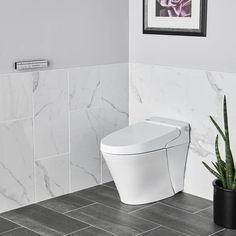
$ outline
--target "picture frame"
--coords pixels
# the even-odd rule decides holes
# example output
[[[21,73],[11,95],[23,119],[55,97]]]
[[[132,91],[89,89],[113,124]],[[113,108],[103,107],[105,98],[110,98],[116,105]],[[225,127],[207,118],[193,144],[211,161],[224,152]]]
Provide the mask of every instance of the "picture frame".
[[[178,0],[143,0],[143,34],[151,34],[172,35],[195,36],[206,37],[207,29],[207,0],[180,0],[180,3],[186,5],[177,6]],[[173,1],[174,4],[170,4]]]

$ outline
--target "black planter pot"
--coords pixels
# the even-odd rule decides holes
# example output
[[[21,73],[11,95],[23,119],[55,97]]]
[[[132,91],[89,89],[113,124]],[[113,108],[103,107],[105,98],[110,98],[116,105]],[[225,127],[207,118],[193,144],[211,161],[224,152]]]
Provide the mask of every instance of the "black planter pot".
[[[218,225],[222,227],[232,229],[236,229],[236,190],[232,190],[224,189],[220,180],[215,180],[214,182],[213,180],[214,192],[214,222]]]

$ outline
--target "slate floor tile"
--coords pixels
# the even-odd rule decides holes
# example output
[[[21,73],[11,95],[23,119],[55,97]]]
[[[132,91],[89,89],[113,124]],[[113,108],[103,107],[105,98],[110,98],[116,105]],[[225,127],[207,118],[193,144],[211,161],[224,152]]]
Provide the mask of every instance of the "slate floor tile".
[[[66,195],[55,198],[38,203],[40,205],[56,211],[62,213],[63,213],[80,208],[81,207],[92,204],[93,202],[89,200],[81,198],[78,195],[74,194],[70,194]]]
[[[19,225],[17,225],[7,220],[0,217],[0,233],[1,233],[14,229],[19,227]]]
[[[114,181],[109,182],[105,183],[102,185],[106,186],[116,189],[116,185],[115,185]]]
[[[206,199],[200,198],[196,196],[191,195],[186,193],[181,192],[172,197],[162,200],[161,202],[174,207],[187,211],[193,213],[200,210],[205,209],[208,207],[212,206],[212,202]]]
[[[40,236],[40,234],[38,234],[32,231],[25,228],[19,228],[11,231],[9,231],[5,233],[1,234],[1,236]]]
[[[3,217],[21,225],[33,231],[43,235],[60,235],[67,234],[89,226],[82,222],[76,220],[43,207],[35,204],[22,208],[5,213],[2,214]]]
[[[226,229],[222,231],[215,234],[213,235],[216,236],[236,236],[236,230],[232,230]]]
[[[213,207],[212,207],[205,209],[196,213],[196,214],[201,216],[204,217],[208,218],[209,219],[213,219]]]
[[[114,234],[109,233],[103,230],[93,227],[88,227],[90,228],[87,228],[83,230],[81,230],[77,232],[67,235],[69,236],[114,236]]]
[[[97,203],[93,205],[86,207],[67,213],[69,216],[87,223],[99,228],[118,235],[123,236],[133,236],[151,229],[157,228],[158,224],[153,223],[144,219],[138,218],[133,216]]]
[[[187,235],[176,231],[174,231],[174,230],[163,227],[159,227],[159,228],[149,231],[140,235],[141,236],[185,236]]]
[[[142,210],[130,214],[141,217],[167,227],[186,234],[196,236],[207,236],[211,234],[220,230],[221,228],[214,224],[212,220],[196,215],[165,205],[161,203],[156,204]]]
[[[134,205],[128,205],[121,203],[119,195],[117,191],[118,190],[113,189],[109,187],[103,186],[105,185],[101,185],[92,188],[83,190],[76,193],[77,194],[82,197],[89,200],[94,201],[125,212],[130,212],[139,209],[143,208],[145,205],[138,205],[132,206]],[[147,204],[146,204],[147,207],[149,205]]]

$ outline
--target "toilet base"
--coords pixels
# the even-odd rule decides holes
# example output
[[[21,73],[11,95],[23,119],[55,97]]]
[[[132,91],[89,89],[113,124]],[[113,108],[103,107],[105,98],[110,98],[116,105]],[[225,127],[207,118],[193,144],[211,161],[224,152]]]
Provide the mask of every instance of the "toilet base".
[[[178,192],[175,189],[171,180],[169,160],[168,161],[167,149],[163,149],[157,151],[148,153],[131,155],[115,155],[103,153],[104,158],[109,168],[116,185],[122,202],[126,204],[133,205],[137,205],[150,203],[158,201],[172,196]],[[180,188],[181,183],[183,187],[184,170],[179,170],[183,172],[182,177],[178,190],[179,193],[184,188]]]

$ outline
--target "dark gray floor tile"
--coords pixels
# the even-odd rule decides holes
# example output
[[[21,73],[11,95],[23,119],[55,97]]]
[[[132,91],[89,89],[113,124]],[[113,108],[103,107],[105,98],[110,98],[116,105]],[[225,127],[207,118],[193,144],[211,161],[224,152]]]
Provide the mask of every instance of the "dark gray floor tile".
[[[208,218],[209,219],[213,219],[213,207],[209,207],[211,208],[208,208],[199,212],[196,213],[196,214],[201,216],[204,217]]]
[[[157,203],[157,204],[136,212],[132,213],[132,215],[141,217],[151,221],[153,221],[167,227],[186,234],[196,236],[206,236],[215,232],[219,231],[221,228],[215,225],[212,220],[196,215],[187,212],[168,206],[161,203]]]
[[[53,211],[38,205],[32,205],[22,208],[2,214],[4,218],[8,219],[40,234],[45,235],[61,235],[70,233],[83,228],[88,227],[88,225],[84,223],[71,218]]]
[[[81,230],[77,232],[71,234],[68,236],[114,236],[114,234],[109,233],[103,230],[93,227],[88,227],[90,228],[87,228],[83,230]]]
[[[159,228],[149,231],[140,235],[141,236],[185,236],[187,235],[176,231],[174,231],[174,230],[163,227],[159,227]]]
[[[17,225],[7,220],[0,217],[0,233],[1,233],[14,229],[19,227],[19,225]]]
[[[174,196],[163,200],[161,202],[174,207],[185,210],[192,213],[206,208],[212,206],[212,202],[206,199],[201,198],[185,193],[179,193]]]
[[[105,206],[97,203],[93,205],[69,212],[68,215],[82,221],[87,222],[87,223],[115,234],[122,236],[132,236],[146,231],[154,228],[158,226],[158,224],[155,224],[149,221],[144,220],[122,212]]]
[[[80,208],[81,207],[92,204],[93,202],[89,200],[81,198],[76,194],[70,194],[62,196],[56,198],[45,201],[38,203],[39,205],[44,206],[50,209],[54,210],[58,212],[63,213]]]
[[[32,231],[25,228],[20,228],[13,230],[6,233],[1,234],[1,236],[40,236],[40,234],[38,234]]]
[[[103,185],[116,189],[116,185],[115,185],[114,181],[112,181],[110,182],[104,183]]]
[[[137,206],[128,205],[121,203],[119,195],[117,191],[118,190],[113,189],[109,187],[103,186],[105,185],[101,185],[92,188],[80,191],[75,194],[77,194],[82,197],[90,200],[95,201],[119,210],[126,212],[130,212],[144,207],[144,205],[135,205]]]
[[[222,231],[215,234],[213,235],[216,236],[236,236],[236,230],[232,230],[226,229]]]

